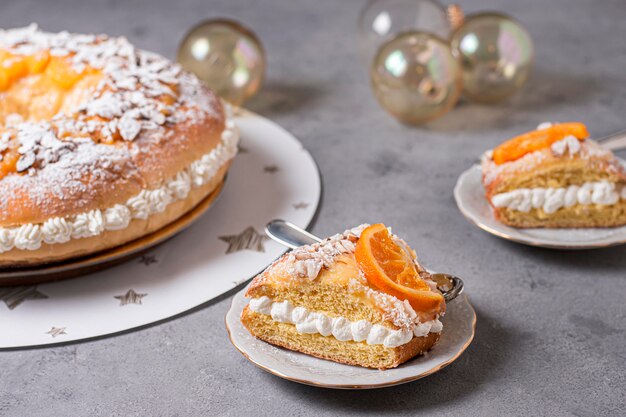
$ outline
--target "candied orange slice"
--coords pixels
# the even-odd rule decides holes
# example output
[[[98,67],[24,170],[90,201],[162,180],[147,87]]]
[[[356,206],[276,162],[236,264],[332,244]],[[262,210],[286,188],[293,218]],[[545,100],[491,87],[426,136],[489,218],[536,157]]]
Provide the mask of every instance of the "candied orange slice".
[[[43,72],[47,66],[50,60],[50,54],[47,50],[43,50],[36,53],[32,55],[26,56],[26,61],[28,68],[28,72],[31,74],[37,74]]]
[[[549,147],[554,143],[570,135],[575,137],[580,140],[583,140],[589,136],[586,126],[584,124],[575,122],[563,123],[555,124],[547,128],[528,132],[513,138],[505,142],[494,149],[493,156],[494,162],[499,165],[503,163],[516,160],[529,153]]]
[[[47,51],[37,53],[33,55],[14,55],[4,50],[0,50],[0,91],[4,91],[10,87],[12,83],[26,76],[43,71],[49,61],[50,57]]]
[[[50,52],[46,50],[40,51],[30,55],[16,55],[4,50],[0,50],[0,91],[7,91],[14,83],[22,78],[33,75],[42,74],[44,79],[52,86],[67,90],[71,88],[86,75],[98,72],[88,67],[78,71],[73,67],[69,58],[65,57],[51,57]]]
[[[10,151],[4,154],[2,161],[0,161],[0,179],[4,178],[8,174],[16,171],[16,165],[20,155],[16,152]]]
[[[83,73],[76,71],[68,60],[60,58],[51,59],[45,70],[45,74],[50,81],[52,85],[57,86],[63,89],[69,89],[75,85],[82,77]]]
[[[440,309],[443,302],[443,296],[439,293],[431,290],[430,286],[419,276],[419,272],[409,251],[395,241],[384,224],[379,223],[368,227],[362,233],[357,243],[355,253],[356,262],[370,284],[379,290],[402,300],[407,300],[417,312],[428,312]]]

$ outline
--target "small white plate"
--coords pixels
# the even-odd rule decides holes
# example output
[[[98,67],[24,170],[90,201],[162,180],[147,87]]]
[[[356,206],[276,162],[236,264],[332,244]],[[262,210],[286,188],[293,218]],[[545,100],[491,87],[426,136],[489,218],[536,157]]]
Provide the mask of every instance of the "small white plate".
[[[341,364],[273,346],[252,336],[241,323],[240,316],[248,301],[244,296],[246,288],[235,295],[231,307],[226,316],[226,325],[231,342],[247,359],[262,369],[277,376],[296,382],[309,385],[341,389],[361,389],[378,388],[402,384],[422,378],[436,372],[455,361],[470,344],[474,336],[476,320],[476,314],[466,295],[461,295],[447,305],[447,312],[443,319],[444,329],[441,338],[435,347],[429,352],[405,363],[396,368],[383,371]]]
[[[496,220],[491,207],[487,201],[482,183],[481,166],[475,165],[460,175],[454,190],[454,197],[461,212],[470,222],[482,229],[496,236],[509,240],[533,246],[561,249],[583,249],[602,248],[626,243],[626,226],[615,228],[556,229],[531,228],[527,229],[513,228],[505,225]]]

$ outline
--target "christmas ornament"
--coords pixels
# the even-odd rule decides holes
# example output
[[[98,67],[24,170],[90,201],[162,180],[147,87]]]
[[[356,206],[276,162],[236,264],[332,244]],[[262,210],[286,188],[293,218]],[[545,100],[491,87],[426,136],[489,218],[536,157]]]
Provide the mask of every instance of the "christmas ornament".
[[[258,92],[262,84],[266,65],[265,53],[259,40],[254,33],[237,22],[225,19],[215,19],[204,21],[191,29],[184,37],[178,49],[177,58],[180,64],[187,70],[194,73],[219,95],[225,99],[236,105],[240,105]]]
[[[464,92],[467,97],[479,102],[495,102],[509,97],[521,88],[527,80],[531,70],[533,59],[533,43],[527,31],[516,21],[505,15],[494,13],[482,13],[465,18],[464,22],[453,34],[451,40],[451,46],[454,53],[460,60],[463,77]]]
[[[452,4],[445,7],[446,17],[453,31],[459,28],[463,24],[465,17],[464,12],[460,5],[456,4]]]
[[[370,0],[362,11],[358,23],[358,38],[362,58],[369,64],[380,46],[402,32],[417,30],[437,35],[446,40],[450,34],[451,28],[448,22],[445,9],[434,0]]]
[[[370,70],[371,82],[374,93],[381,106],[401,121],[412,124],[420,124],[436,118],[450,110],[457,102],[462,89],[460,66],[451,52],[448,43],[433,35],[422,32],[407,32],[399,35],[381,46],[374,59]]]

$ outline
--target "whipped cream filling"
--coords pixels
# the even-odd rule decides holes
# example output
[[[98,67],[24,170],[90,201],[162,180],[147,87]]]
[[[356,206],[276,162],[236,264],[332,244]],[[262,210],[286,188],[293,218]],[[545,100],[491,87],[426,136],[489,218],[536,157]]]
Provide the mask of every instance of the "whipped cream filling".
[[[293,305],[288,301],[274,302],[266,296],[250,299],[249,308],[256,313],[270,315],[274,321],[286,323],[295,325],[297,331],[302,334],[320,334],[324,336],[332,336],[341,341],[365,342],[371,345],[382,345],[388,348],[394,348],[406,344],[415,336],[422,337],[432,333],[440,333],[444,325],[437,319],[422,323],[416,323],[412,331],[406,330],[394,330],[378,324],[373,324],[365,320],[353,322],[343,317],[336,317],[332,318],[320,312],[312,312],[303,307]]]
[[[103,210],[96,209],[70,218],[53,217],[42,224],[30,223],[11,228],[0,228],[0,254],[15,248],[25,250],[38,250],[43,242],[49,244],[64,243],[72,239],[96,236],[108,230],[120,230],[126,228],[133,219],[147,219],[151,214],[163,212],[169,204],[177,200],[185,199],[193,187],[200,187],[212,179],[219,169],[236,155],[239,138],[239,132],[232,118],[232,113],[229,106],[225,104],[227,117],[225,123],[225,128],[221,136],[221,143],[214,149],[189,165],[159,188],[149,190],[145,189],[124,204],[119,204]]]
[[[503,207],[522,212],[528,212],[532,209],[541,208],[546,213],[551,214],[564,207],[571,207],[577,204],[584,205],[596,204],[601,205],[613,205],[619,202],[621,199],[626,200],[626,187],[622,187],[620,191],[613,182],[603,180],[596,182],[587,182],[581,185],[572,185],[568,187],[552,188],[522,188],[494,195],[491,199],[494,206],[498,208],[503,208]]]

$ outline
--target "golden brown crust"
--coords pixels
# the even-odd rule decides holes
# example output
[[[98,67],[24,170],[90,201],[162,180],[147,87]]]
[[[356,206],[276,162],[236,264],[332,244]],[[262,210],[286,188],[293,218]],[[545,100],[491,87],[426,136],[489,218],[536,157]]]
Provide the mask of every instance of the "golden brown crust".
[[[154,137],[150,131],[142,132],[134,142],[117,142],[111,145],[96,145],[111,148],[102,150],[110,155],[113,162],[95,163],[86,171],[66,172],[66,178],[59,179],[55,173],[57,167],[51,165],[37,171],[35,175],[12,174],[0,180],[0,195],[7,196],[0,214],[0,227],[12,227],[27,223],[42,223],[52,217],[70,217],[96,209],[102,209],[125,203],[130,198],[137,195],[142,189],[155,189],[165,180],[172,177],[203,155],[208,153],[219,145],[225,121],[223,106],[215,97],[215,117],[207,115],[199,119],[189,119],[171,126],[164,126],[165,133],[162,138]],[[38,193],[33,192],[33,188],[46,188],[50,191],[43,197]],[[213,93],[204,87],[203,93],[214,97]]]
[[[131,143],[130,150],[133,162],[141,175],[145,188],[152,189],[158,187],[163,181],[172,177],[189,165],[218,146],[221,140],[221,135],[225,127],[225,117],[223,105],[208,88],[203,87],[201,92],[216,101],[214,117],[203,113],[204,117],[193,120],[189,119],[171,126],[167,126],[164,138],[155,140],[148,131]],[[186,107],[182,108],[182,112],[187,111]]]
[[[106,231],[96,236],[71,240],[65,243],[48,244],[44,242],[38,250],[24,250],[14,249],[0,254],[0,267],[34,266],[83,256],[116,247],[156,231],[177,219],[190,210],[215,190],[223,180],[230,166],[230,162],[221,167],[215,176],[201,187],[193,188],[185,199],[176,201],[168,205],[164,212],[152,214],[146,219],[133,219],[127,227],[121,230]]]
[[[242,323],[252,335],[269,343],[320,358],[350,365],[381,369],[381,370],[394,368],[410,359],[429,351],[439,340],[440,335],[436,333],[431,333],[423,337],[414,337],[407,343],[401,346],[393,348],[387,348],[381,345],[369,345],[365,342],[343,342],[336,339],[332,336],[323,336],[319,334],[299,334],[294,325],[272,321],[270,316],[254,313],[246,306],[241,316]]]

